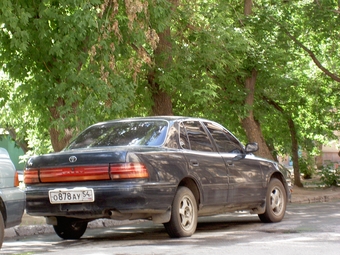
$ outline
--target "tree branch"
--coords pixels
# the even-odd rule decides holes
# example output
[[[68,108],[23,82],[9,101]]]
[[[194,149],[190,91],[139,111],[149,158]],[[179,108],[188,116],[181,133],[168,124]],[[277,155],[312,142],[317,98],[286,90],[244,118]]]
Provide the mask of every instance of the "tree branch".
[[[10,136],[15,142],[16,144],[20,146],[20,148],[25,152],[23,153],[27,153],[29,149],[28,143],[23,140],[20,140],[17,138],[17,134],[14,128],[10,127],[6,127],[8,128],[5,128],[8,132]]]
[[[313,61],[320,70],[321,70],[328,76],[335,81],[340,82],[340,77],[337,75],[331,72],[326,68],[322,65],[315,55],[314,52],[309,49],[300,41],[295,37],[283,26],[272,17],[269,18],[276,23],[281,27],[288,37],[292,40],[300,47],[306,52],[307,52],[310,57],[311,57]]]
[[[306,51],[318,68],[321,70],[328,76],[334,80],[338,82],[340,82],[340,77],[335,74],[331,72],[326,68],[322,65],[313,52],[305,46],[296,38],[292,35],[286,30],[286,34],[299,46],[305,51]]]
[[[289,128],[291,137],[291,150],[292,148],[291,154],[293,162],[294,170],[294,177],[295,175],[294,181],[294,185],[298,186],[299,187],[303,187],[303,185],[300,178],[300,171],[298,157],[299,159],[298,152],[299,148],[298,145],[297,132],[294,121],[291,116],[288,115],[285,111],[278,103],[271,99],[265,96],[261,97],[270,105],[274,107],[277,110],[284,115],[287,121],[287,124]]]

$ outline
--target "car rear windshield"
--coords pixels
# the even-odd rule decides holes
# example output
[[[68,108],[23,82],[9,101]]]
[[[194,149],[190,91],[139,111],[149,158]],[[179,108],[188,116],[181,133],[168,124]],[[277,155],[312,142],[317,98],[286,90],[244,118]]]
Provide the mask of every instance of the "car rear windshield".
[[[157,121],[135,121],[113,122],[95,125],[87,129],[78,136],[66,149],[67,150],[82,148],[96,147],[113,146],[159,146],[163,144],[167,131],[168,123],[164,121],[155,120]]]

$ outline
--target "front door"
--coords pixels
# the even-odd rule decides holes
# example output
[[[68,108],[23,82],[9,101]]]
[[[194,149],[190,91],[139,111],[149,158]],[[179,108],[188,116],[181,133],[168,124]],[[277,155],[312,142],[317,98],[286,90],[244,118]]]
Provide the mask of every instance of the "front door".
[[[241,204],[246,204],[249,202],[258,202],[263,200],[265,190],[265,186],[263,182],[263,175],[259,161],[253,155],[248,155],[242,159],[236,160],[235,156],[240,156],[245,153],[242,144],[227,130],[213,123],[206,122],[205,125],[208,129],[216,144],[218,150],[228,168],[229,186],[228,204],[232,205]]]
[[[222,157],[216,150],[201,123],[197,121],[186,121],[181,124],[180,131],[180,142],[188,162],[190,174],[194,176],[202,183],[203,194],[202,201],[203,205],[216,205],[220,206],[227,203],[228,189],[228,177],[227,168]]]

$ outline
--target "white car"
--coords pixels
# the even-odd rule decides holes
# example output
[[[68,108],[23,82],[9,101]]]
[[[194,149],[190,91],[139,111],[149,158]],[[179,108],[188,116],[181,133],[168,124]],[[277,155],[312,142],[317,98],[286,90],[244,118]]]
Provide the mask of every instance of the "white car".
[[[0,147],[0,247],[1,249],[4,237],[4,229],[12,227],[20,224],[25,209],[25,205],[26,201],[25,192],[19,188],[19,182],[18,173],[15,168],[12,162],[6,149]]]

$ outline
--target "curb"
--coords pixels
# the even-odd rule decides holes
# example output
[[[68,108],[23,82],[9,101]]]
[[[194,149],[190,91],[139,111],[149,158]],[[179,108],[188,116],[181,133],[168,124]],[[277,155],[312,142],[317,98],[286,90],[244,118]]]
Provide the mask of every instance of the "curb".
[[[340,200],[340,189],[338,188],[333,188],[326,190],[308,189],[310,188],[304,189],[303,190],[304,192],[297,190],[298,188],[294,189],[301,194],[295,194],[293,189],[293,191],[290,203],[298,204],[315,203],[319,203],[328,202],[334,200]]]
[[[319,203],[328,202],[332,200],[340,199],[340,195],[338,196],[331,197],[326,195],[327,196],[320,196],[314,197],[294,199],[291,200],[290,203],[297,204],[315,203]]]

